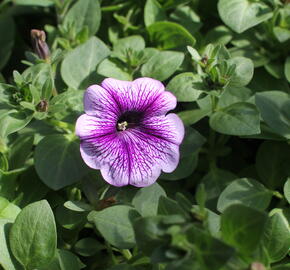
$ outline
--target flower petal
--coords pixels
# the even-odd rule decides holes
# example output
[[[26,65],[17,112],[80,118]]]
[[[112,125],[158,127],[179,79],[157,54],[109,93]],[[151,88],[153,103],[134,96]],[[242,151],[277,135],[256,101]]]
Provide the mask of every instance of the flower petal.
[[[88,138],[93,138],[106,135],[106,134],[110,134],[115,132],[116,130],[115,124],[116,122],[112,120],[106,119],[101,119],[97,117],[88,115],[86,114],[82,114],[77,120],[75,130],[76,135],[80,137],[81,140]]]
[[[110,92],[97,85],[92,85],[85,91],[84,98],[84,109],[86,113],[86,114],[99,117],[99,118],[108,119],[117,119],[118,115],[120,115],[119,107],[114,98],[114,96],[112,96]]]
[[[150,78],[139,78],[132,82],[118,80],[110,78],[106,78],[102,83],[102,87],[104,88],[114,96],[122,111],[122,112],[131,111],[142,111],[148,117],[156,115],[161,115],[166,113],[176,107],[176,97],[169,92],[165,91],[164,86],[161,82]]]

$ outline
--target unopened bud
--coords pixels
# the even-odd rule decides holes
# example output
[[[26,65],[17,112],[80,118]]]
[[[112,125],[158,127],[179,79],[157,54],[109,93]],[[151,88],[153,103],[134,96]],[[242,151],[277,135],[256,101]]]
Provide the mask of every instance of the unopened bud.
[[[251,270],[266,270],[265,266],[261,263],[257,262],[255,262],[251,264],[250,269]]]
[[[31,32],[32,46],[33,44],[34,51],[39,57],[39,58],[47,60],[48,59],[50,55],[50,51],[48,46],[46,42],[46,35],[44,31],[35,29],[32,29]]]
[[[37,104],[36,108],[38,112],[46,112],[48,109],[48,102],[46,100],[42,100]]]

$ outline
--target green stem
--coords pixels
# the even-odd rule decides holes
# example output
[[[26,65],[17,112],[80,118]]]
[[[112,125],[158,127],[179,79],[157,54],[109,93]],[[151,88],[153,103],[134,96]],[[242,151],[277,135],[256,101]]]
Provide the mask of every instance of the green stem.
[[[284,197],[279,191],[272,191],[273,196],[274,196],[279,199],[282,199],[283,201]]]
[[[112,260],[113,264],[114,265],[118,265],[118,262],[115,256],[114,255],[113,251],[109,243],[107,242],[105,242],[106,248]]]
[[[46,121],[50,124],[59,128],[65,131],[66,133],[71,134],[72,134],[74,130],[74,126],[73,125],[66,122],[61,121],[53,119],[47,119]]]
[[[129,249],[123,249],[119,251],[123,254],[122,255],[127,259],[125,260],[130,260],[132,257],[132,255]]]

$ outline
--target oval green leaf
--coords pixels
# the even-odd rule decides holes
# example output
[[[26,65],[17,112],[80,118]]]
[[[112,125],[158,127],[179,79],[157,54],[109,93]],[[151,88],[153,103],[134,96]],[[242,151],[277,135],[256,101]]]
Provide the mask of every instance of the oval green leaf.
[[[117,205],[105,209],[99,212],[94,213],[93,218],[96,227],[104,238],[111,244],[117,247],[122,249],[126,249],[134,247],[136,243],[135,241],[135,237],[132,225],[133,221],[140,216],[138,212],[133,208],[129,206],[123,205]]]
[[[46,137],[40,141],[36,148],[34,157],[36,170],[42,181],[49,187],[55,190],[57,190],[81,180],[82,177],[88,172],[87,168],[81,158],[79,149],[79,145],[76,141],[72,140],[67,136],[63,135],[51,135]]]
[[[48,265],[53,259],[55,255],[57,242],[56,227],[52,210],[46,200],[42,200],[31,204],[25,207],[17,217],[14,224],[12,226],[10,233],[10,243],[12,252],[16,259],[27,269],[33,269],[42,267]]]

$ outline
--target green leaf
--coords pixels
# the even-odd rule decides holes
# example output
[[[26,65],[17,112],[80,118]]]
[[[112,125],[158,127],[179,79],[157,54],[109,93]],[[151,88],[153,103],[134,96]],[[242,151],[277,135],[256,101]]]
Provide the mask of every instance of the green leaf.
[[[220,16],[224,23],[238,33],[242,33],[248,29],[251,28],[272,17],[272,11],[266,4],[261,1],[257,2],[258,1],[242,0],[219,0],[218,5],[218,11]]]
[[[284,185],[283,192],[284,190],[284,195],[289,204],[290,204],[290,178],[288,178]]]
[[[113,60],[115,59],[109,59],[107,58],[100,63],[97,70],[97,73],[103,76],[108,77],[114,78],[116,79],[130,81],[132,80],[132,76],[124,70],[124,68],[116,61]]]
[[[47,201],[43,200],[31,204],[25,207],[16,218],[15,222],[12,226],[10,233],[10,242],[12,253],[21,264],[27,269],[39,268],[45,266],[51,262],[55,254],[57,241],[56,228],[53,213]]]
[[[290,98],[289,94],[283,92],[277,91],[266,91],[268,92],[263,92],[255,94],[255,101],[257,106],[261,113],[261,115],[266,124],[272,128],[274,132],[286,138],[290,140],[290,108],[289,110],[290,102]]]
[[[286,60],[284,70],[285,75],[289,83],[290,81],[290,57],[287,57]]]
[[[283,213],[281,209],[274,209],[270,214],[269,220],[266,227],[263,242],[263,244],[266,249],[271,262],[276,262],[282,260],[287,254],[289,250],[290,244],[290,229],[289,224]]]
[[[31,113],[27,113],[22,111],[18,111],[14,109],[10,110],[2,109],[4,110],[0,110],[0,127],[1,125],[0,133],[0,137],[5,138],[9,135],[22,129],[30,122],[33,116]]]
[[[9,244],[9,234],[12,224],[9,220],[1,219],[0,220],[0,244],[1,242],[0,249],[0,265],[6,270],[23,270],[23,268],[14,257],[11,252],[11,250]]]
[[[252,96],[252,92],[249,88],[243,87],[234,87],[230,85],[224,89],[219,99],[218,104],[219,107],[226,107],[231,105],[235,103],[242,102],[247,102],[250,98]]]
[[[269,141],[266,141],[261,144],[256,156],[256,168],[259,176],[264,184],[268,187],[273,189],[279,188],[284,184],[287,178],[290,174],[290,169],[289,165],[290,161],[290,149],[286,143]]]
[[[190,6],[179,6],[170,14],[170,18],[186,28],[192,35],[194,34],[201,28],[202,24],[199,17]]]
[[[195,226],[191,226],[185,233],[189,242],[193,245],[193,250],[195,259],[199,261],[200,266],[205,270],[219,269],[233,256],[235,252],[233,248],[219,240],[213,237]]]
[[[105,209],[101,211],[94,214],[93,219],[96,227],[104,238],[111,244],[121,249],[126,249],[131,248],[135,246],[135,237],[132,224],[133,221],[140,216],[138,212],[133,208],[129,206],[123,205],[117,205]]]
[[[176,48],[184,47],[187,45],[192,46],[194,45],[196,41],[194,37],[182,26],[179,24],[171,22],[156,22],[147,27],[147,29],[148,33],[152,42],[158,45],[158,47],[163,49],[166,50]]]
[[[180,52],[167,51],[163,51],[161,52],[160,52],[155,56],[151,58],[142,66],[141,71],[142,76],[147,77],[149,77],[157,79],[161,81],[163,81],[170,77],[180,66],[182,63],[184,58],[184,54]]]
[[[223,25],[221,25],[211,29],[206,35],[206,42],[207,44],[210,43],[214,45],[225,45],[229,43],[232,40],[233,36],[233,32],[227,27]]]
[[[278,40],[281,43],[285,42],[290,39],[290,30],[286,28],[281,27],[277,26],[273,28],[273,32],[275,36]],[[289,28],[289,26],[287,27]]]
[[[93,210],[93,208],[92,206],[81,201],[68,201],[64,203],[64,207],[72,211],[79,212],[89,211]]]
[[[219,197],[218,202],[217,208],[221,213],[230,205],[239,203],[247,206],[261,210],[265,210],[269,206],[272,196],[272,192],[264,187],[262,184],[252,179],[242,178],[234,181],[226,187]]]
[[[184,125],[189,126],[196,123],[197,122],[203,118],[209,115],[211,111],[212,110],[200,109],[194,109],[192,110],[188,110],[179,112],[178,115],[181,119],[183,121]]]
[[[222,237],[226,242],[235,247],[241,252],[245,254],[251,254],[259,244],[264,232],[267,221],[267,215],[263,212],[257,210],[244,205],[236,204],[228,207],[223,213],[221,217],[221,229]]]
[[[217,198],[230,182],[231,182],[238,177],[237,176],[229,171],[224,170],[217,168],[213,168],[201,179],[201,183],[203,183],[204,184],[207,195],[208,200],[212,200]],[[216,208],[216,204],[215,202],[215,206]]]
[[[162,21],[166,20],[166,15],[164,11],[161,6],[157,0],[147,0],[144,9],[144,22],[146,27],[158,21]]]
[[[268,62],[265,66],[265,68],[269,74],[270,74],[277,79],[279,79],[283,78],[284,68],[283,64],[279,62]]]
[[[47,266],[43,268],[39,269],[40,270],[79,270],[85,267],[85,266],[75,254],[67,250],[57,250],[57,252],[52,262]]]
[[[89,86],[90,83],[95,83],[97,79],[97,75],[96,70],[97,66],[102,60],[108,56],[110,52],[106,45],[102,41],[96,37],[91,37],[88,41],[81,45],[77,47],[66,55],[62,63],[61,68],[61,75],[66,84],[71,87],[77,89],[83,89]]]
[[[47,7],[53,5],[53,1],[51,0],[40,0],[42,1],[36,0],[13,0],[13,4],[14,3],[18,5],[30,6],[34,6]]]
[[[247,85],[251,80],[253,76],[254,72],[254,65],[252,61],[248,58],[242,57],[235,57],[228,60],[228,61],[230,65],[234,64],[236,66],[235,69],[234,73],[232,76],[230,80],[230,85],[233,86],[239,87]]]
[[[9,16],[2,15],[4,13],[1,13],[0,20],[0,49],[1,47],[0,54],[0,70],[5,66],[9,59],[13,49],[14,43],[15,26],[13,18]],[[9,26],[9,31],[7,31],[7,26]]]
[[[159,198],[162,196],[166,196],[166,194],[164,190],[161,186],[156,183],[153,184],[153,185],[139,189],[139,190],[134,197],[132,201],[133,206],[134,206],[143,217],[148,216],[153,216],[157,214]]]
[[[163,220],[163,216],[155,216],[151,217],[146,217],[138,219],[134,222],[134,229],[137,245],[139,249],[147,255],[151,255],[152,254],[154,249],[167,243],[169,243],[168,242],[167,238],[161,237],[165,234],[166,226],[164,229],[164,226],[160,226],[161,221]]]
[[[72,230],[81,229],[87,221],[87,219],[88,211],[77,211],[71,210],[66,207],[62,205],[59,205],[56,210],[56,220],[59,225],[68,230]]]
[[[65,121],[72,122],[74,123],[76,118],[82,113],[84,109],[83,106],[83,98],[84,92],[78,90],[70,89],[54,97],[50,102],[49,112],[53,114],[55,118],[59,119],[60,120],[65,119]]]
[[[198,90],[203,81],[201,77],[198,75],[191,72],[187,72],[179,74],[171,79],[166,88],[168,90],[173,93],[176,97],[178,101],[184,102],[188,102],[197,100],[203,91],[199,90]]]
[[[47,193],[48,193],[49,189],[39,178],[35,170],[34,166],[28,169],[21,174],[18,179],[20,183],[17,189],[17,192],[18,196],[16,200],[18,205],[23,208],[25,206],[33,202],[43,199]]]
[[[22,167],[25,163],[27,159],[31,154],[31,152],[34,140],[34,136],[26,135],[23,136],[19,136],[14,142],[11,146],[11,149],[9,155],[9,169],[16,169]]]
[[[6,199],[2,197],[0,197],[0,219],[5,219],[9,220],[14,221],[17,216],[21,210],[19,207],[12,203],[11,203]]]
[[[104,249],[104,246],[99,243],[96,239],[87,237],[89,238],[83,238],[81,239],[75,244],[74,249],[78,254],[85,257],[89,257],[92,256],[102,249]]]
[[[258,111],[255,105],[249,103],[243,102],[238,102],[224,108],[221,108],[210,117],[210,124],[211,128],[218,132],[225,134],[239,136],[256,134],[260,133],[260,116]]]
[[[82,177],[88,172],[87,168],[81,158],[79,149],[79,145],[76,141],[70,140],[72,139],[65,135],[51,135],[46,137],[40,141],[36,148],[34,157],[36,170],[42,181],[49,187],[55,190],[57,190],[81,180]]]
[[[74,25],[76,29],[76,33],[80,32],[85,26],[87,26],[89,31],[89,35],[91,36],[95,35],[99,28],[101,19],[101,10],[100,5],[98,0],[80,0],[82,1],[77,1],[70,9],[66,15],[63,22],[66,27],[67,27],[72,24]]]
[[[158,211],[158,215],[168,215],[166,216],[175,215],[179,215],[183,217],[188,218],[189,216],[187,212],[174,200],[170,198],[162,196],[161,196],[159,200]]]
[[[112,56],[116,57],[125,62],[125,63],[132,57],[132,53],[135,52],[139,52],[144,50],[145,48],[145,42],[142,36],[137,35],[133,35],[133,36],[126,37],[118,40],[114,45],[113,48],[113,52]]]

